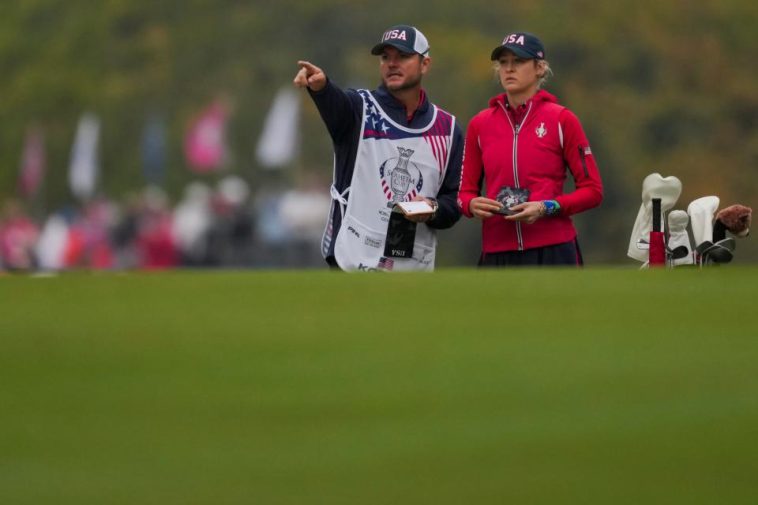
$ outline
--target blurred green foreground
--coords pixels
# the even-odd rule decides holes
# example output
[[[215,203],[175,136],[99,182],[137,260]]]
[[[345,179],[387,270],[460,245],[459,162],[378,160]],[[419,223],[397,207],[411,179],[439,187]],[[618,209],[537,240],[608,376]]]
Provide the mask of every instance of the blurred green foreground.
[[[758,348],[754,298],[758,269],[727,266],[708,270],[647,271],[603,269],[498,272],[442,271],[432,275],[348,275],[325,272],[259,272],[72,275],[50,278],[0,277],[0,504],[481,504],[486,503],[543,504],[753,504],[758,503]]]

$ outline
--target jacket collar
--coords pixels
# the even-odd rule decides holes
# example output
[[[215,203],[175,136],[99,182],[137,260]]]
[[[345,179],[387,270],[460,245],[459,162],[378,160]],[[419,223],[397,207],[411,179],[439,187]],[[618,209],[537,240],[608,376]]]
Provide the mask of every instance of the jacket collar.
[[[527,106],[531,101],[536,105],[545,102],[557,103],[558,101],[555,96],[544,90],[539,90],[535,95],[526,102]],[[508,102],[506,93],[503,93],[490,99],[489,104],[490,107],[507,106]]]
[[[391,94],[382,83],[375,91],[374,95],[380,102],[382,106],[400,111],[405,115],[405,106]],[[427,113],[429,106],[429,102],[426,91],[422,89],[421,96],[422,99],[415,113],[415,115]]]

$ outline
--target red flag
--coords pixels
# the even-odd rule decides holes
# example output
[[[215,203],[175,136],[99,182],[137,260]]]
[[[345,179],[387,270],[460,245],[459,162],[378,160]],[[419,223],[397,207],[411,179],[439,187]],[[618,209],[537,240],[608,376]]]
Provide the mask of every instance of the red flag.
[[[186,136],[184,148],[187,161],[193,171],[201,173],[215,171],[223,167],[227,159],[226,134],[227,111],[221,102],[217,101],[208,107],[191,126]]]
[[[32,198],[37,192],[44,178],[46,165],[46,158],[44,148],[44,136],[42,132],[39,128],[31,128],[27,131],[21,161],[18,182],[18,191],[21,196],[27,198]]]

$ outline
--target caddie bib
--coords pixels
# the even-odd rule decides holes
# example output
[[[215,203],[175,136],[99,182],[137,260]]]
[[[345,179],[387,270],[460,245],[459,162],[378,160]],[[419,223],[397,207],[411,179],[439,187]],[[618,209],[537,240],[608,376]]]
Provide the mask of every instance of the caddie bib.
[[[335,239],[335,258],[341,269],[350,271],[391,270],[400,271],[433,270],[437,240],[435,231],[421,222],[417,227],[412,258],[386,258],[384,254],[389,217],[396,202],[409,201],[418,196],[435,198],[443,182],[449,161],[455,118],[432,104],[433,114],[429,125],[422,129],[411,129],[398,124],[389,117],[368,90],[357,90],[363,101],[362,127],[351,185],[341,194],[332,186],[331,195],[342,211],[342,223]],[[331,241],[331,214],[323,242]]]

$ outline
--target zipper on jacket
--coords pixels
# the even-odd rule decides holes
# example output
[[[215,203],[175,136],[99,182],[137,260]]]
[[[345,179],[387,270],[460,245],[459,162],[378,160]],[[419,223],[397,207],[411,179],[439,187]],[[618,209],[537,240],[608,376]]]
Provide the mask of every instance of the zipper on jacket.
[[[513,158],[513,170],[514,180],[516,188],[520,188],[518,176],[517,162],[518,142],[518,137],[521,125],[519,124],[514,126],[514,135]],[[521,223],[518,221],[515,222],[516,227],[518,246],[518,251],[523,251],[523,239],[521,227]],[[522,119],[522,125],[526,117],[526,116]]]
[[[513,150],[513,171],[515,187],[520,188],[518,176],[517,154],[518,152],[518,136],[522,125],[525,123],[533,105],[530,101],[529,107],[520,124],[514,125],[504,105],[500,103],[509,122],[514,133]],[[520,221],[515,221],[517,237],[518,247],[519,252],[524,250],[522,230]]]

